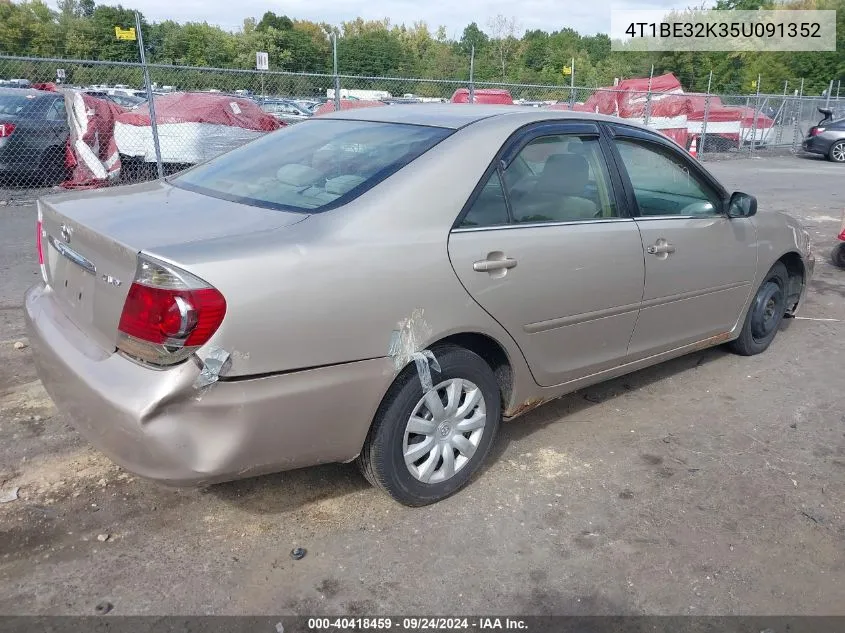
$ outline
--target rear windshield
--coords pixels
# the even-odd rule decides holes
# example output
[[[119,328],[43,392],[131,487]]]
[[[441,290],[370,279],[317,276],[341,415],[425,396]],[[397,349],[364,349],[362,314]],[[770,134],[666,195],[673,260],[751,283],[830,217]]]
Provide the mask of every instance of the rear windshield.
[[[306,121],[260,138],[187,171],[171,180],[172,184],[212,196],[257,206],[305,212],[316,212],[347,203],[415,159],[450,134],[452,130],[434,127],[389,123],[325,119]]]
[[[0,94],[0,115],[19,115],[24,114],[22,111],[28,107],[34,99],[34,97],[23,95],[16,95]]]

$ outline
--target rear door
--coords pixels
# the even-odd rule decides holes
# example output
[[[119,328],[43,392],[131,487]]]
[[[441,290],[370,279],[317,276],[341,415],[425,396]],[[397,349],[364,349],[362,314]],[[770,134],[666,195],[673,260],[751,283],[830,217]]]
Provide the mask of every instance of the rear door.
[[[449,255],[455,272],[471,296],[511,334],[523,352],[538,384],[549,387],[623,363],[637,316],[644,284],[643,250],[636,224],[613,194],[617,174],[608,167],[598,126],[592,123],[546,124],[518,132],[505,146],[470,199],[449,236]]]
[[[613,143],[625,186],[635,213],[645,253],[645,286],[642,307],[629,347],[631,361],[729,332],[738,321],[756,272],[757,258],[756,229],[751,218],[730,218],[723,212],[728,194],[687,155],[655,134],[623,126],[615,126]]]

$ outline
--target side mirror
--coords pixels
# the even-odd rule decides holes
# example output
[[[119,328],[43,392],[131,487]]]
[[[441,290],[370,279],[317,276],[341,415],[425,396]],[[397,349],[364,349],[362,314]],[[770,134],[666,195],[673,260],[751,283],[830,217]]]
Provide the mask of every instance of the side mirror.
[[[734,192],[731,196],[728,206],[728,216],[732,218],[746,218],[754,216],[757,211],[757,200],[755,196],[741,192]]]

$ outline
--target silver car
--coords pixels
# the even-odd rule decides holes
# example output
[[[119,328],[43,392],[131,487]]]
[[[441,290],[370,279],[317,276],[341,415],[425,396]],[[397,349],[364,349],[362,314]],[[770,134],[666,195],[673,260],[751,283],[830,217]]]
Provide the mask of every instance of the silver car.
[[[729,192],[679,146],[654,131],[607,116],[511,107],[450,104],[361,109],[324,116],[276,132],[164,181],[57,196],[38,202],[38,246],[44,280],[26,294],[26,316],[39,374],[51,397],[90,441],[131,472],[174,485],[201,484],[328,462],[357,461],[366,477],[401,503],[418,506],[442,499],[467,483],[488,455],[500,424],[565,393],[703,348],[728,342],[741,355],[759,354],[769,346],[784,316],[795,315],[815,266],[808,235],[792,218],[771,211],[757,215],[754,196]]]
[[[263,111],[288,124],[297,123],[308,119],[313,114],[302,105],[294,101],[283,99],[264,99],[259,105]]]

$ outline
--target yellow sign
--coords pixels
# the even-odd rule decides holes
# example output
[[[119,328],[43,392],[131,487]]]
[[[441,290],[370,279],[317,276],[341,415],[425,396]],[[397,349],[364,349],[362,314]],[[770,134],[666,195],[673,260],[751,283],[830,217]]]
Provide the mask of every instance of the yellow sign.
[[[136,32],[134,27],[127,29],[122,29],[121,27],[115,26],[115,35],[118,40],[127,40],[132,41],[136,40]]]
[[[572,70],[571,66],[565,66],[562,71],[563,74],[566,75],[570,75],[572,74]]]

